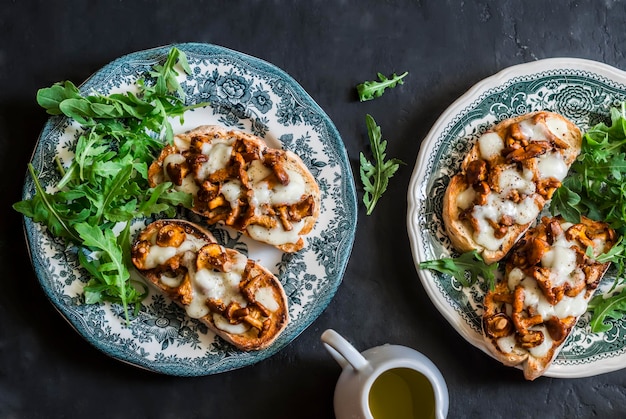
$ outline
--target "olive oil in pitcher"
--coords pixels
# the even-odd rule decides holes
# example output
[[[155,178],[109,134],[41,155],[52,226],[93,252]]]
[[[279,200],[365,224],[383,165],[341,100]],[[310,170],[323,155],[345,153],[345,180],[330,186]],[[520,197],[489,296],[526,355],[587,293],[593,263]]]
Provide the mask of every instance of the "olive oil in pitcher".
[[[375,419],[435,419],[435,397],[431,383],[424,375],[417,371],[409,368],[394,368],[384,372],[376,378],[369,391],[369,408],[372,415]]]

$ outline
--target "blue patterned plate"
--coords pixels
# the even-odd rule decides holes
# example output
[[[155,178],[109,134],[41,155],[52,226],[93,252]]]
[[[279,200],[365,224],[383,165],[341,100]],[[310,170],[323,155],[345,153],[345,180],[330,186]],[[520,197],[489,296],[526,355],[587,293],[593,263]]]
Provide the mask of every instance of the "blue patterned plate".
[[[174,45],[185,52],[193,73],[179,79],[186,93],[188,104],[210,101],[211,106],[187,112],[183,126],[176,120],[175,132],[181,132],[202,124],[218,124],[250,132],[263,137],[270,145],[292,150],[301,157],[318,181],[322,195],[321,213],[313,231],[307,237],[307,247],[295,254],[285,254],[270,246],[258,244],[230,230],[211,228],[221,244],[236,248],[264,265],[278,276],[285,289],[289,301],[290,325],[268,350],[247,353],[236,350],[217,337],[203,325],[186,317],[181,309],[157,293],[150,293],[138,314],[126,327],[121,307],[115,304],[91,305],[83,304],[82,289],[88,278],[77,266],[75,251],[49,235],[46,229],[26,218],[25,229],[32,261],[42,287],[56,308],[87,341],[108,355],[133,365],[166,374],[184,376],[209,375],[250,365],[270,356],[286,346],[319,316],[332,299],[341,281],[353,245],[357,214],[355,185],[344,144],[331,120],[297,82],[280,69],[259,59],[213,45],[191,43]],[[121,57],[99,70],[80,87],[82,92],[96,91],[105,94],[127,90],[156,63],[163,62],[171,46],[166,46]],[[31,160],[45,187],[52,188],[58,179],[53,158],[58,153],[62,159],[71,158],[71,149],[80,127],[65,117],[51,117],[44,127]],[[24,199],[33,195],[33,181],[27,176],[24,188]],[[181,211],[180,216],[199,222],[197,217]]]
[[[553,58],[510,67],[478,83],[450,106],[436,122],[422,144],[409,187],[407,223],[413,256],[416,266],[422,261],[450,256],[452,249],[442,224],[442,204],[444,192],[451,177],[458,171],[462,158],[479,136],[494,124],[506,118],[538,110],[547,110],[559,113],[570,119],[583,130],[607,118],[611,106],[626,100],[626,73],[607,65],[587,60],[568,58]],[[626,367],[626,319],[613,320],[611,329],[605,333],[590,333],[589,312],[580,319],[561,352],[545,375],[555,377],[584,377],[620,369]],[[434,305],[457,331],[470,343],[489,354],[483,343],[481,331],[482,299],[486,289],[479,285],[466,289],[449,276],[430,271],[423,271],[418,269],[419,277]],[[609,271],[599,292],[606,291],[616,277]]]

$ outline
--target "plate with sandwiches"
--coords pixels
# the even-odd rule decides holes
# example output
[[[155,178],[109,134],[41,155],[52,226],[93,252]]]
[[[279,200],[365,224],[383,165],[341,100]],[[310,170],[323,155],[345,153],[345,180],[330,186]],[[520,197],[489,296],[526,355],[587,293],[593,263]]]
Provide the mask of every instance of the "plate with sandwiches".
[[[41,286],[54,306],[80,335],[102,352],[118,360],[159,373],[180,376],[204,376],[248,366],[268,358],[289,344],[322,313],[333,297],[341,281],[353,245],[357,213],[355,185],[344,144],[331,119],[291,76],[266,61],[218,46],[198,42],[158,47],[120,57],[96,72],[80,86],[80,91],[107,94],[132,91],[137,80],[166,59],[173,46],[185,54],[190,71],[177,76],[189,109],[182,118],[171,119],[174,137],[146,170],[152,188],[163,184],[193,196],[193,206],[179,207],[173,217],[139,217],[132,222],[128,260],[132,261],[131,278],[146,285],[148,292],[137,312],[131,311],[129,323],[120,304],[105,303],[87,304],[83,291],[90,277],[79,264],[79,250],[52,236],[45,227],[25,216],[25,232],[33,265]],[[44,189],[53,191],[59,179],[56,157],[64,164],[71,160],[82,125],[64,116],[51,116],[41,132],[31,161]],[[35,194],[35,183],[27,175],[24,187],[24,200]]]
[[[413,256],[421,282],[434,305],[455,330],[470,343],[503,364],[521,369],[528,381],[543,376],[569,378],[590,376],[621,369],[626,361],[626,325],[623,319],[612,319],[610,329],[599,334],[591,331],[587,303],[592,296],[609,292],[616,275],[607,264],[597,263],[595,256],[608,251],[615,242],[616,233],[601,220],[593,221],[583,217],[579,223],[568,223],[549,212],[550,202],[581,150],[581,136],[588,128],[608,119],[610,109],[626,99],[626,73],[603,63],[576,58],[550,58],[507,68],[475,85],[451,105],[438,119],[422,143],[408,190],[407,226]],[[474,250],[487,264],[500,263],[493,290],[483,280],[466,287],[453,276],[429,269],[420,269],[419,263],[460,255]]]

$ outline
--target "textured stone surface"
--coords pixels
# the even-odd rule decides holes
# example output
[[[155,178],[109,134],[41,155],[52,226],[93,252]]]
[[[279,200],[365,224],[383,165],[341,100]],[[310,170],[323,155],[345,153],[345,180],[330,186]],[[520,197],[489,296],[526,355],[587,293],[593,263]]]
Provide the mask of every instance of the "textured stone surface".
[[[518,370],[504,368],[460,337],[437,312],[419,283],[409,248],[405,224],[407,186],[420,143],[440,113],[476,82],[510,65],[551,57],[566,56],[588,58],[626,69],[624,53],[626,5],[620,1],[557,1],[547,2],[410,0],[313,1],[292,2],[266,1],[195,2],[122,1],[60,2],[20,1],[4,2],[0,16],[0,183],[3,196],[0,251],[3,274],[0,283],[0,418],[117,417],[332,418],[333,389],[340,370],[321,345],[319,335],[327,328],[335,328],[361,349],[389,342],[411,346],[429,356],[440,367],[450,389],[450,418],[519,418],[625,417],[626,413],[626,370],[580,379],[541,378],[529,384]],[[290,345],[275,356],[252,367],[208,377],[180,378],[157,375],[112,360],[90,346],[57,314],[40,289],[31,268],[21,230],[21,219],[9,206],[20,198],[23,173],[46,115],[35,104],[36,89],[67,78],[79,84],[94,71],[120,55],[155,46],[182,41],[210,42],[256,56],[279,66],[297,79],[334,121],[345,142],[357,177],[359,152],[368,146],[364,114],[372,113],[389,142],[387,156],[400,157],[409,164],[400,169],[371,217],[361,207],[354,249],[342,285],[326,311]],[[410,71],[405,84],[373,102],[357,102],[353,86],[381,71],[385,73]]]

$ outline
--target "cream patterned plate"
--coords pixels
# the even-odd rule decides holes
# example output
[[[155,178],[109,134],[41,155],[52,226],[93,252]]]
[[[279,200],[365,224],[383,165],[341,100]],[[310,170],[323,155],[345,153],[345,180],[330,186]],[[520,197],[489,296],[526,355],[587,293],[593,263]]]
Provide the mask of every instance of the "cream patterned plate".
[[[610,107],[626,100],[626,73],[610,66],[589,60],[569,58],[553,58],[510,67],[478,83],[449,107],[437,121],[422,143],[408,190],[408,206],[407,223],[412,252],[416,267],[422,261],[441,258],[453,254],[442,223],[442,204],[444,192],[450,179],[459,168],[462,158],[479,136],[495,123],[506,118],[538,110],[547,110],[560,113],[578,125],[583,131],[600,121],[607,119]],[[588,312],[579,321],[559,355],[545,375],[553,377],[584,377],[620,369],[626,367],[626,321],[622,319],[612,321],[610,330],[604,333],[590,333]],[[478,285],[466,290],[450,276],[418,268],[419,277],[433,303],[454,328],[471,344],[488,353],[481,336],[482,299],[486,288]],[[614,278],[609,270],[601,289],[606,290]]]
[[[236,350],[217,337],[203,325],[185,316],[183,310],[157,293],[151,293],[128,328],[125,324],[121,306],[108,304],[100,305],[85,305],[81,291],[88,278],[77,266],[76,249],[66,247],[62,241],[52,238],[45,229],[26,218],[25,229],[32,261],[42,287],[56,308],[87,341],[110,356],[139,367],[170,375],[195,376],[214,374],[253,364],[270,356],[286,346],[317,318],[330,302],[340,283],[353,245],[357,214],[355,185],[344,145],[332,121],[296,81],[275,66],[254,57],[213,45],[189,43],[175,46],[186,53],[192,72],[191,76],[180,76],[179,80],[186,93],[188,104],[210,101],[211,106],[186,112],[184,124],[175,126],[176,133],[204,124],[218,124],[250,132],[263,137],[270,145],[291,150],[300,156],[316,178],[322,194],[321,213],[304,249],[296,254],[285,254],[270,246],[257,244],[229,230],[213,228],[214,234],[223,245],[236,248],[264,265],[278,276],[285,289],[289,302],[290,324],[278,339],[268,350],[247,353]],[[163,62],[171,46],[166,46],[121,57],[99,70],[80,87],[82,92],[96,91],[105,94],[127,90],[156,63]],[[51,117],[44,127],[31,160],[44,186],[53,187],[58,179],[54,162],[55,154],[68,155],[80,127],[66,117]],[[33,195],[33,181],[27,176],[24,188],[24,199]],[[199,222],[198,218],[181,211],[180,216]]]

